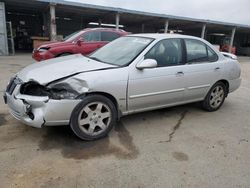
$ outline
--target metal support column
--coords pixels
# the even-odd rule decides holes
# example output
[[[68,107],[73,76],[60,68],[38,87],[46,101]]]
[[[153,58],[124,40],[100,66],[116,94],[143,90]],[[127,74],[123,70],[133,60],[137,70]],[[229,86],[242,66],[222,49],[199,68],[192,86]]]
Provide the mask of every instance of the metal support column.
[[[43,37],[49,37],[50,35],[50,25],[49,20],[50,16],[49,11],[47,11],[43,13]]]
[[[56,22],[55,8],[56,4],[52,3],[50,5],[50,37],[52,41],[55,41],[57,37]]]
[[[235,32],[236,32],[236,28],[235,26],[232,30],[231,36],[229,49],[229,53],[233,52],[232,51],[233,44],[234,40]]]
[[[119,13],[116,13],[116,29],[118,30],[119,29],[120,15]]]
[[[2,2],[0,2],[0,56],[3,55],[9,55],[8,48],[7,29],[6,31],[6,19],[5,14],[6,16],[5,9],[5,4]]]
[[[206,28],[206,24],[203,24],[202,28],[201,37],[203,40],[205,38]]]
[[[143,34],[145,29],[145,24],[142,24],[141,31]]]
[[[167,33],[168,32],[169,20],[166,20],[165,23],[164,29],[164,33]]]
[[[98,21],[98,26],[101,27],[102,21],[100,18]]]

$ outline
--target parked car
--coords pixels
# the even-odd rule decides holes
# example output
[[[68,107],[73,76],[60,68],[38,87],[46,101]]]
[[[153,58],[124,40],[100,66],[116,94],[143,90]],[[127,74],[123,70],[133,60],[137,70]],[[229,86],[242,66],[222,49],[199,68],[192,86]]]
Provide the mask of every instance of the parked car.
[[[93,29],[85,29],[81,31],[78,31],[66,37],[63,41],[51,42],[45,43],[33,50],[33,52],[32,56],[35,60],[40,61],[49,59],[57,57],[63,56],[80,53],[84,55],[87,55],[93,52],[99,48],[105,45],[111,41],[120,37],[129,34],[123,30],[110,29],[104,28],[95,28]]]
[[[184,35],[166,34],[139,34],[122,37],[108,44],[87,57],[78,54],[44,61],[44,63],[30,65],[22,70],[13,77],[7,87],[4,98],[10,109],[11,114],[16,118],[26,124],[36,127],[60,125],[69,125],[75,134],[80,138],[86,140],[94,140],[107,135],[120,117],[135,113],[200,101],[204,109],[208,111],[215,111],[219,109],[228,95],[239,87],[241,82],[240,76],[241,72],[240,66],[235,56],[225,52],[226,57],[212,45],[203,39]]]
[[[222,42],[220,46],[220,51],[224,52],[228,52],[234,54],[236,54],[237,50],[237,48],[235,46],[230,46],[230,43],[231,37],[227,36],[222,40]],[[231,47],[231,51],[230,52],[230,47]]]
[[[250,56],[250,42],[248,43],[246,43],[239,47],[238,53],[245,56]]]

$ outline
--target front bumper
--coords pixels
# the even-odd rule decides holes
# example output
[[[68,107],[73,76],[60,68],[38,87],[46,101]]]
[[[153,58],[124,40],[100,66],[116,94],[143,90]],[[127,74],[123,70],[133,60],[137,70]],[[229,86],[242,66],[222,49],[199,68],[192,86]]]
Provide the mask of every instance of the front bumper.
[[[81,100],[68,100],[70,99],[54,100],[47,98],[49,97],[36,96],[24,95],[19,93],[20,85],[17,85],[12,94],[5,92],[4,97],[5,102],[9,106],[10,112],[15,118],[19,120],[25,124],[35,127],[40,128],[44,125],[46,126],[67,125],[69,124],[71,113],[75,107]]]

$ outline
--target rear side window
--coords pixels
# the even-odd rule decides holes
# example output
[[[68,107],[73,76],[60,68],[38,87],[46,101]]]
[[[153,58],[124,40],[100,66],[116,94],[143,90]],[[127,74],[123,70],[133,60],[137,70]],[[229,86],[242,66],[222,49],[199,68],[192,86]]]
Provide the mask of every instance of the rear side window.
[[[217,55],[211,48],[207,46],[208,54],[208,59],[210,62],[214,62],[218,60],[218,56]]]
[[[120,35],[116,33],[112,32],[103,31],[102,33],[101,31],[101,40],[104,41],[112,41],[120,37]]]
[[[187,56],[187,63],[193,64],[194,63],[211,62],[217,61],[218,58],[216,53],[209,47],[204,43],[198,40],[192,39],[185,39],[186,48]]]
[[[101,39],[100,32],[98,31],[92,31],[94,32],[89,32],[85,33],[82,37],[83,38],[85,42],[90,42],[101,41]]]

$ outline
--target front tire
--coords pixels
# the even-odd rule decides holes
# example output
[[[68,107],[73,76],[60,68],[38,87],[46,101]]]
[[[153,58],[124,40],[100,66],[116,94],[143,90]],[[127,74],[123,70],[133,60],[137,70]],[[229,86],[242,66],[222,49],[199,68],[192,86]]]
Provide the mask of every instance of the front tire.
[[[227,94],[226,86],[221,82],[217,82],[217,83],[213,85],[213,86],[208,93],[205,99],[202,103],[202,106],[205,110],[210,112],[218,110],[222,105],[224,102],[225,98]]]
[[[72,130],[80,139],[85,140],[95,140],[103,137],[107,135],[116,123],[117,121],[117,111],[115,106],[111,100],[101,95],[90,95],[85,97],[84,97],[82,102],[79,103],[73,110],[71,115],[70,126]]]

